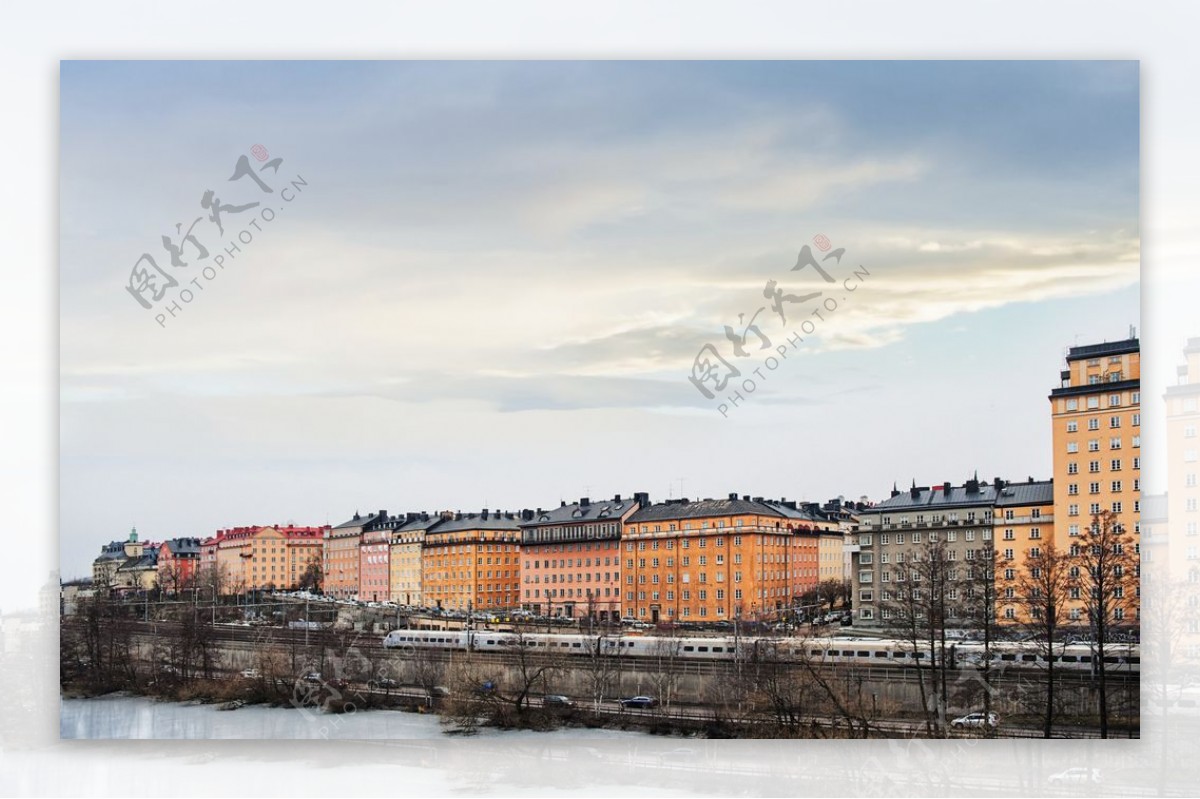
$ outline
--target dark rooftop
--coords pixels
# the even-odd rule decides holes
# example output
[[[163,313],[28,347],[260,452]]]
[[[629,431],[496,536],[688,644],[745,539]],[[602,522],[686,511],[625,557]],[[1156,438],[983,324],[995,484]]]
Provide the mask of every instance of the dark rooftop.
[[[1125,340],[1088,345],[1071,347],[1068,352],[1067,360],[1070,361],[1139,352],[1139,339],[1131,338]]]

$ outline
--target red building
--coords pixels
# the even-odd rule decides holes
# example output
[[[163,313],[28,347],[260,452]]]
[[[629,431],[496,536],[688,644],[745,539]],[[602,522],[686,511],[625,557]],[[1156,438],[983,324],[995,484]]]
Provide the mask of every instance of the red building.
[[[157,560],[158,584],[161,590],[172,595],[183,593],[195,587],[201,556],[202,545],[199,538],[176,538],[165,541],[159,546]]]

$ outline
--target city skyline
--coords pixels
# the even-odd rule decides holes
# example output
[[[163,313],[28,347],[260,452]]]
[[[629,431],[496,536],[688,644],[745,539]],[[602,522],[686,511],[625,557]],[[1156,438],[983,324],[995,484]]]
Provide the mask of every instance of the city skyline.
[[[358,510],[516,509],[645,490],[655,499],[746,494],[807,500],[884,498],[891,486],[998,475],[1014,480],[1050,476],[1048,396],[1069,346],[1124,338],[1138,319],[1138,72],[1136,63],[405,63],[65,63],[62,72],[61,570],[65,578],[84,574],[97,546],[135,525],[154,541],[246,524],[337,524]],[[121,288],[136,258],[198,209],[201,192],[218,187],[254,143],[284,159],[280,172],[308,181],[303,194],[182,314],[162,327]],[[821,233],[872,274],[849,304],[737,412],[724,419],[686,379],[697,351],[759,305],[767,279],[794,291],[796,253]],[[233,100],[223,88],[234,80],[257,88],[253,99]],[[240,121],[215,135],[200,122],[217,114]]]

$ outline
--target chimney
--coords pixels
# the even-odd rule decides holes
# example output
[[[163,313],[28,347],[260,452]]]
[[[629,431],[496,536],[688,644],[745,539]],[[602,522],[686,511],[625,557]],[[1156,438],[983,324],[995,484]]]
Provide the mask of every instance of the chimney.
[[[894,483],[890,495],[893,498],[899,495],[900,493],[895,482]]]
[[[729,500],[737,500],[739,495],[735,492],[729,494],[728,497]]]
[[[966,482],[965,488],[967,494],[979,494],[979,482],[976,476]]]
[[[621,495],[617,493],[614,497],[613,501],[616,502],[621,502]]]
[[[910,489],[910,495],[911,499],[915,500],[919,498],[920,493],[920,489],[916,485],[914,480]]]
[[[489,515],[489,509],[485,508],[483,508],[481,514],[481,518],[485,520],[488,519]]]
[[[580,499],[579,504],[582,507],[586,507],[590,506],[590,498],[584,497]]]
[[[634,500],[642,506],[645,507],[651,505],[649,492],[638,492],[633,495]]]
[[[945,481],[943,484],[943,489],[944,495],[948,497],[951,493],[952,485],[950,481]]]
[[[995,489],[997,493],[1002,490],[1005,486],[1005,482],[999,477],[995,477],[993,480],[994,489]]]
[[[382,509],[378,511],[379,516],[386,520],[388,515],[386,509]]]
[[[743,501],[749,502],[751,499],[750,495],[743,495],[742,497]]]
[[[560,500],[560,507],[565,507],[566,505],[566,504],[565,500]]]

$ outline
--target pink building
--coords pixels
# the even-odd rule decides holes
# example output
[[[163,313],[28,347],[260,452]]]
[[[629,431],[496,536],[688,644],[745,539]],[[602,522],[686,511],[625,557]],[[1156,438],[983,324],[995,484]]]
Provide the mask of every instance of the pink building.
[[[389,558],[391,537],[397,525],[392,519],[382,523],[379,528],[363,532],[359,548],[358,589],[358,599],[363,602],[373,601],[380,602],[389,600],[389,581],[390,577]],[[405,518],[402,514],[398,519],[401,524]]]

